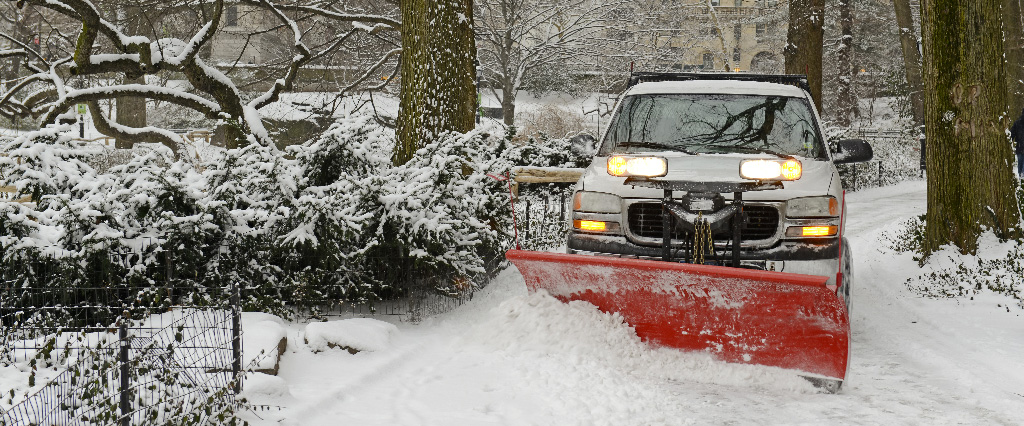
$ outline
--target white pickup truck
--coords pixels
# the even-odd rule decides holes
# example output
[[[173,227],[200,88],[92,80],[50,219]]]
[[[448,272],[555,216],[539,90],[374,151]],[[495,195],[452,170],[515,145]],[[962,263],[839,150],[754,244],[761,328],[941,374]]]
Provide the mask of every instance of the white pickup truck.
[[[845,196],[836,164],[869,161],[872,157],[871,147],[862,140],[844,140],[837,143],[838,152],[831,152],[825,143],[819,117],[803,76],[734,74],[642,73],[634,74],[598,144],[595,158],[576,184],[568,253],[698,263],[825,276],[848,305],[852,279],[851,252],[844,239]]]

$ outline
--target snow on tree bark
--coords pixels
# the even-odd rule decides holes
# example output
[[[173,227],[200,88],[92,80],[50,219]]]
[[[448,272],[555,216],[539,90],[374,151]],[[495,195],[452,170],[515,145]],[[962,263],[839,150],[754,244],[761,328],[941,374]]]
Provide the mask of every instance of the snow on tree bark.
[[[400,105],[397,133],[398,140],[393,159],[396,165],[406,164],[418,150],[447,132],[468,132],[474,128],[477,103],[475,60],[476,54],[473,30],[473,6],[471,0],[401,0],[402,27],[401,82]]]
[[[857,99],[852,90],[853,70],[852,64],[853,48],[853,14],[851,0],[839,0],[841,36],[837,53],[838,71],[838,99],[836,115],[840,126],[847,127],[851,125],[851,118],[856,108]]]
[[[969,1],[941,0],[925,0],[922,4],[922,29],[924,44],[925,129],[927,137],[928,203],[924,249],[931,252],[946,244],[954,244],[964,253],[974,253],[977,248],[977,239],[983,228],[989,228],[1004,238],[1020,238],[1020,214],[1015,192],[1016,181],[1010,166],[1013,162],[1013,152],[1004,130],[1007,126],[1006,101],[1007,96],[1000,0]]]
[[[1022,13],[1022,5],[1020,0],[1003,0],[1003,10],[1007,70],[1007,78],[1009,90],[1009,110],[1012,117],[1024,111],[1024,25]]]
[[[784,50],[785,58],[785,70],[787,74],[807,74],[812,96],[819,111],[822,107],[822,65],[824,10],[824,0],[790,0],[789,11],[789,24],[787,40],[787,44]]]

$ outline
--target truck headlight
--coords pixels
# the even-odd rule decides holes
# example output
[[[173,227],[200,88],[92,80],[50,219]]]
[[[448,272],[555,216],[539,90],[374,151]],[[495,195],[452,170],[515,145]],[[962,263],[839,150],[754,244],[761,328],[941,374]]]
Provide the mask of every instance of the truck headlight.
[[[573,201],[573,210],[580,212],[607,213],[621,213],[622,203],[621,198],[615,195],[604,193],[583,191],[575,193]]]
[[[611,156],[607,162],[607,170],[610,175],[618,177],[660,177],[667,175],[667,159],[660,157],[643,157]]]
[[[740,169],[739,173],[742,178],[753,180],[768,180],[791,181],[800,179],[802,175],[802,165],[800,161],[793,159],[782,159],[778,160],[745,160],[740,163]]]
[[[832,196],[822,196],[818,197],[811,197],[792,199],[787,202],[787,216],[795,218],[824,217],[835,217],[839,216],[839,204],[837,199]]]

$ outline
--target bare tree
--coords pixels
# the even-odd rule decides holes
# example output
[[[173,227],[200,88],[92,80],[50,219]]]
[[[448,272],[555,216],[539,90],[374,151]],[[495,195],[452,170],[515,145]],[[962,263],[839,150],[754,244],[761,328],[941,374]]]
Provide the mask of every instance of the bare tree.
[[[545,0],[476,0],[476,32],[482,76],[489,89],[500,101],[505,124],[513,125],[515,121],[515,109],[517,94],[546,68],[557,68],[554,72],[568,75],[582,71],[594,71],[595,58],[608,53],[611,49],[604,39],[605,29],[609,27],[610,15],[621,3],[589,0],[550,1]]]
[[[910,99],[915,123],[921,127],[924,123],[924,110],[922,86],[922,61],[919,40],[919,32],[915,30],[910,0],[894,0],[893,2],[903,56],[905,75],[910,91]]]

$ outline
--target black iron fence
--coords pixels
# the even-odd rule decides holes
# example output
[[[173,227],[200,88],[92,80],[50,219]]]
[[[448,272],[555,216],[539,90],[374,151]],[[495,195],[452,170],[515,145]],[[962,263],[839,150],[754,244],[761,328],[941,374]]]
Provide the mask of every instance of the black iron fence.
[[[874,159],[868,162],[843,165],[838,166],[844,187],[849,191],[856,191],[864,189],[893,185],[900,182],[917,179],[923,177],[923,153],[922,144],[914,133],[896,130],[860,129],[850,129],[843,136],[865,140],[872,146],[874,153]]]
[[[565,192],[557,192],[553,195],[539,194],[523,194],[515,205],[515,212],[519,235],[519,241],[521,248],[528,250],[553,250],[565,246],[571,225],[572,206],[571,201],[571,195]]]

